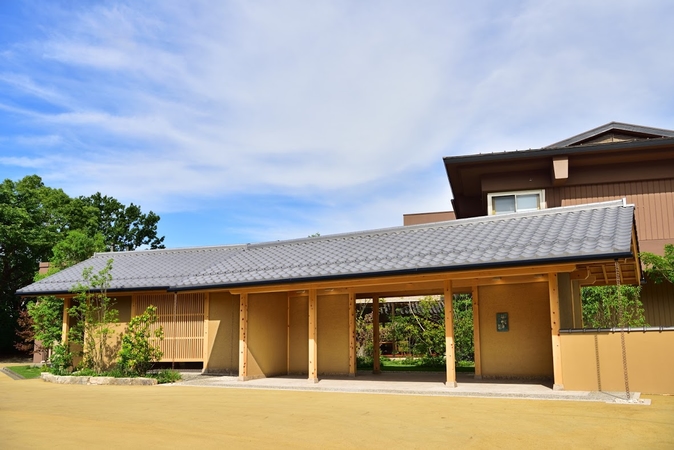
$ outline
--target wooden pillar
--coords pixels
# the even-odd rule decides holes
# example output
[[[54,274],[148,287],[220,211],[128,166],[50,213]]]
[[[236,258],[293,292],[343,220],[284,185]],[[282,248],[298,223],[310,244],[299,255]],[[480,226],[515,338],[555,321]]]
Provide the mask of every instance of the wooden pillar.
[[[349,376],[355,377],[357,368],[356,349],[356,299],[355,293],[350,291],[349,294]]]
[[[292,293],[288,292],[287,299],[287,318],[286,351],[286,374],[289,375],[290,373],[290,337],[291,331],[290,327],[291,315],[291,294]]]
[[[446,386],[451,387],[456,387],[455,351],[454,332],[453,309],[453,293],[451,281],[446,281],[444,287],[445,322],[446,348],[446,365],[447,375]]]
[[[69,317],[68,310],[70,307],[72,302],[71,298],[64,298],[63,310],[62,319],[62,342],[64,345],[68,343],[69,323]]]
[[[560,311],[559,302],[558,273],[549,273],[548,278],[550,306],[551,334],[553,362],[553,373],[554,375],[553,390],[564,390],[562,375],[562,369],[561,350],[559,328],[560,330]]]
[[[132,294],[131,309],[131,318],[135,317],[137,314],[137,296],[136,294]]]
[[[248,376],[248,349],[247,345],[248,335],[248,294],[245,293],[240,294],[239,335],[239,381],[246,381]]]
[[[474,349],[475,372],[474,379],[478,380],[482,379],[481,368],[480,334],[479,298],[479,287],[475,284],[472,288],[472,297],[473,319],[473,327]]]
[[[309,382],[318,382],[318,353],[317,330],[317,293],[316,289],[309,289],[309,337]]]
[[[206,293],[204,299],[204,320],[203,327],[204,325],[203,336],[203,356],[202,373],[207,373],[208,369],[209,359],[209,339],[208,330],[210,314],[210,298],[209,293]]]
[[[373,296],[372,310],[373,312],[373,373],[378,375],[381,371],[380,360],[380,351],[379,328],[379,296]]]

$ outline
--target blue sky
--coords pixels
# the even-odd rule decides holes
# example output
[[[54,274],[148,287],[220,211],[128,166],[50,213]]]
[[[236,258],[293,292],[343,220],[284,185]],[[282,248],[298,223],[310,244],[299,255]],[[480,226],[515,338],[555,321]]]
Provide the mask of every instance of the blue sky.
[[[73,196],[102,192],[161,215],[159,230],[169,247],[257,242],[402,225],[402,214],[450,209],[451,194],[442,163],[443,156],[541,147],[614,120],[669,129],[674,129],[674,3],[670,1],[382,1],[81,1],[0,1],[0,178],[16,179],[38,173],[49,187],[60,187]]]

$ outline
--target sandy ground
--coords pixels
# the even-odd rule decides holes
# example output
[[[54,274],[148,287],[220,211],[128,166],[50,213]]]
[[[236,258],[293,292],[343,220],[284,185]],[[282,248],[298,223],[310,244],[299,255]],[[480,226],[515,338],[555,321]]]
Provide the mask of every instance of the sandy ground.
[[[57,385],[37,380],[14,381],[0,372],[0,449],[83,448],[171,448],[176,446],[210,448],[494,448],[674,448],[674,396],[644,396],[652,399],[652,406],[623,405],[565,401],[436,397],[318,392],[275,391],[169,386],[150,387]]]

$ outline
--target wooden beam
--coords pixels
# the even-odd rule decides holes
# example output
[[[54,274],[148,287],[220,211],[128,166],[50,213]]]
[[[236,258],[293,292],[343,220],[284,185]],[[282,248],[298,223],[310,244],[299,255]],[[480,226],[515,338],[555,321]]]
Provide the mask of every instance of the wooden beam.
[[[609,284],[608,279],[608,277],[605,265],[602,265],[602,271],[604,276],[604,280],[607,285]]]
[[[317,330],[317,293],[316,289],[309,289],[309,347],[309,376],[308,380],[315,383],[318,382],[318,353]]]
[[[373,300],[372,306],[373,318],[373,373],[377,374],[381,373],[380,358],[380,350],[379,327],[379,297],[375,295],[372,300]]]
[[[454,324],[453,315],[453,297],[452,282],[448,280],[445,284],[444,294],[445,316],[446,353],[446,369],[447,373],[446,386],[451,387],[457,387],[456,379],[455,358]]]
[[[554,378],[553,385],[553,390],[564,390],[562,371],[561,348],[559,331],[560,329],[560,310],[559,301],[558,276],[555,272],[548,275],[549,285],[550,317],[551,323],[551,334]]]
[[[297,283],[283,283],[258,286],[210,289],[211,292],[222,291],[228,291],[234,294],[249,293],[276,292],[297,291],[313,289],[327,289],[371,287],[399,284],[421,283],[426,282],[482,278],[536,275],[552,272],[573,272],[577,268],[576,264],[546,264],[540,265],[495,269],[439,272],[434,273],[387,276],[378,276],[366,278],[359,278]],[[374,293],[379,289],[372,289]]]
[[[357,368],[356,349],[356,297],[354,292],[349,292],[349,376],[355,377]]]
[[[240,310],[239,319],[240,324],[239,335],[239,381],[246,381],[248,378],[248,294],[243,292],[240,296]]]
[[[478,285],[474,285],[472,291],[473,322],[474,353],[475,371],[474,378],[478,380],[482,379],[481,366],[481,358],[480,335],[480,326],[479,303],[479,289]]]
[[[568,156],[557,156],[552,158],[553,185],[558,186],[562,185],[566,183],[568,179]]]

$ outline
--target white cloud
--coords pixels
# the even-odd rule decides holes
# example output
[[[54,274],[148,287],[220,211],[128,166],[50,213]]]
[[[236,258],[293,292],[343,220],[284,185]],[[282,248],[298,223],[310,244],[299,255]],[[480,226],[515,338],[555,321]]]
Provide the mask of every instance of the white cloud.
[[[666,18],[673,12],[668,2],[493,2],[468,4],[389,2],[164,2],[157,4],[137,1],[59,9],[51,4],[42,16],[36,3],[36,17],[46,32],[0,49],[6,63],[0,78],[0,94],[10,87],[1,109],[21,121],[21,136],[34,129],[36,161],[1,143],[2,166],[40,167],[43,178],[60,182],[68,192],[83,194],[99,191],[161,211],[190,210],[220,197],[274,193],[305,200],[316,197],[323,206],[323,219],[306,219],[313,230],[351,229],[352,225],[381,226],[405,212],[449,208],[449,190],[443,178],[441,156],[542,146],[615,119],[672,129],[674,62],[666,56],[674,43]],[[438,179],[399,183],[389,181],[431,172]],[[47,146],[59,149],[46,166],[41,161]],[[39,106],[22,101],[26,96],[41,100]],[[300,213],[289,206],[288,223]],[[353,194],[362,197],[362,204],[353,203]]]

